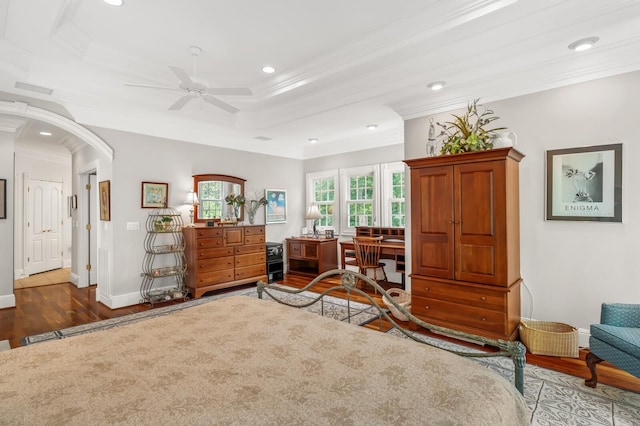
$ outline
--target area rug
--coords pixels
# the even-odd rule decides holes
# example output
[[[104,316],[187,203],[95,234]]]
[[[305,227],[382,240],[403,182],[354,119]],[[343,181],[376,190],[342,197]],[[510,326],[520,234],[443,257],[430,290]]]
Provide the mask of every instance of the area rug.
[[[51,340],[62,339],[76,335],[108,329],[150,318],[169,314],[173,312],[234,295],[242,295],[258,298],[257,290],[253,288],[233,291],[222,294],[216,294],[191,300],[181,303],[109,319],[25,337],[21,338],[21,345],[24,346]],[[324,302],[319,301],[303,309],[342,321],[346,321],[358,325],[363,325],[379,318],[379,311],[374,307],[367,304],[351,301],[347,304],[346,300],[330,296],[324,296]],[[280,299],[292,304],[300,305],[308,303],[317,297],[317,293],[306,291],[296,295],[282,293],[278,295]],[[265,293],[263,296],[265,300],[273,300]]]
[[[525,400],[532,413],[532,426],[563,426],[570,425],[593,426],[605,425],[626,426],[640,426],[640,394],[601,384],[595,390],[584,385],[584,379],[529,364],[525,366],[524,389]],[[472,359],[499,373],[513,383],[513,362],[507,357],[486,357]],[[482,351],[435,338],[413,333],[418,338],[440,348],[467,352]],[[392,329],[387,333],[408,339],[396,329]]]

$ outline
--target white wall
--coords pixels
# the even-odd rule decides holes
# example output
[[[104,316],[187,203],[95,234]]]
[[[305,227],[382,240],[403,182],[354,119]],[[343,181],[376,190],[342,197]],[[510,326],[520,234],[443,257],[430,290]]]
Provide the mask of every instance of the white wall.
[[[169,206],[177,208],[182,212],[185,223],[189,220],[188,206],[182,204],[187,192],[193,186],[192,175],[210,173],[233,175],[245,179],[245,190],[247,194],[257,190],[272,189],[284,189],[288,191],[287,222],[283,224],[270,224],[266,226],[267,241],[282,242],[287,236],[296,235],[304,221],[304,174],[302,170],[302,161],[278,157],[207,146],[99,128],[93,128],[94,132],[114,149],[113,169],[110,177],[104,177],[111,180],[111,222],[100,222],[100,229],[109,230],[113,238],[113,247],[111,254],[110,300],[106,302],[111,308],[138,303],[140,297],[139,290],[141,281],[140,274],[144,254],[143,243],[145,235],[144,224],[150,210],[141,208],[141,183],[145,181],[169,183]],[[141,226],[139,231],[126,231],[127,222],[138,222]],[[256,216],[256,224],[264,224],[264,208]]]
[[[640,169],[634,164],[640,157],[640,127],[638,123],[638,100],[640,96],[640,71],[627,74],[486,104],[501,118],[492,124],[504,126],[517,133],[518,141],[516,148],[526,156],[520,164],[521,268],[521,274],[530,293],[524,287],[522,294],[522,316],[542,320],[563,322],[581,328],[581,345],[585,344],[584,335],[590,324],[599,322],[600,306],[603,302],[640,303],[640,263],[638,259],[640,235],[640,223],[637,213],[640,209],[640,198],[636,187],[640,180]],[[547,150],[609,144],[623,143],[623,223],[615,223],[572,221],[545,221],[545,156]],[[429,116],[405,121],[405,158],[424,157]],[[433,116],[435,121],[451,120],[450,112]]]
[[[7,180],[6,191],[6,205],[7,219],[0,219],[0,241],[2,245],[0,260],[0,309],[15,306],[15,298],[13,294],[13,268],[14,264],[13,245],[14,208],[13,210],[14,180],[13,166],[14,160],[14,133],[0,131],[0,178]]]

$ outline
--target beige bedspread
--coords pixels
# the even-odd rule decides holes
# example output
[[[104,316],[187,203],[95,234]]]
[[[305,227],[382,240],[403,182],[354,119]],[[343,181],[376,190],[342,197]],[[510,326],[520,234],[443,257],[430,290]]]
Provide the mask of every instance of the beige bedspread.
[[[0,353],[0,424],[63,425],[116,424],[213,424],[260,425],[341,424],[515,425],[529,424],[530,415],[521,396],[507,380],[474,362],[435,348],[274,303],[244,296],[235,296],[114,329],[38,344]]]

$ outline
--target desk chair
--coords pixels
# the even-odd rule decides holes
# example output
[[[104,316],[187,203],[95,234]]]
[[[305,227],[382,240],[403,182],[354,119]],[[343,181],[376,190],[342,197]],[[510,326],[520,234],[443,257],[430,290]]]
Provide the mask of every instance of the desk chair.
[[[361,274],[368,276],[368,271],[373,270],[373,280],[379,283],[378,274],[378,270],[382,270],[382,277],[384,282],[388,281],[384,267],[384,263],[380,262],[380,257],[381,249],[380,245],[383,237],[353,237],[355,256],[356,254],[357,265]],[[378,289],[374,289],[376,294]]]

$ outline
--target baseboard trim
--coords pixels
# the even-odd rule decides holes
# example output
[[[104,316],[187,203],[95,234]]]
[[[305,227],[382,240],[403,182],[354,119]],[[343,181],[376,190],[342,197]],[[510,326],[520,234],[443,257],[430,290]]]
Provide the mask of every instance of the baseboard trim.
[[[16,306],[15,295],[11,294],[12,295],[8,295],[0,296],[0,309],[15,307]]]

